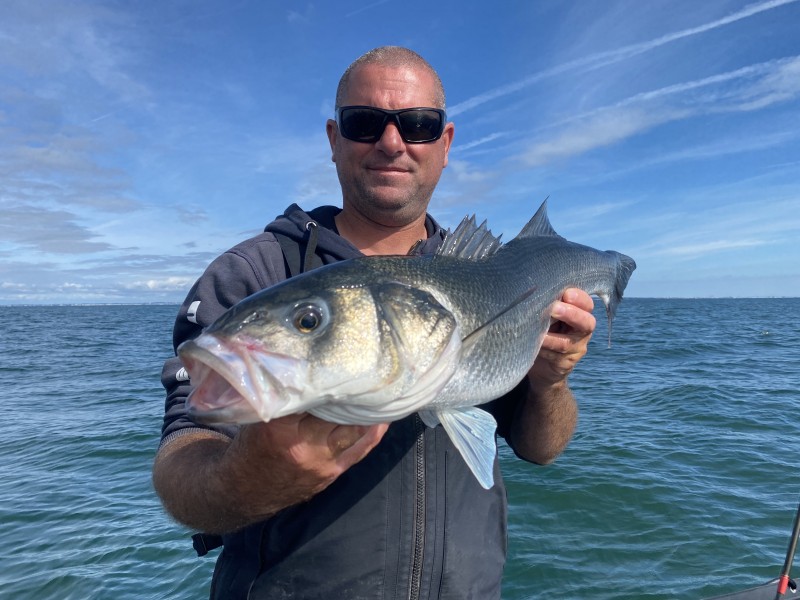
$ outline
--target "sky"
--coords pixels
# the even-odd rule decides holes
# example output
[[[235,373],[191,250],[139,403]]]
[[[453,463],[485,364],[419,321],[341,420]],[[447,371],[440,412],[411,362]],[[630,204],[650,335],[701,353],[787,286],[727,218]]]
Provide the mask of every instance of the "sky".
[[[340,191],[325,132],[340,74],[360,54],[379,45],[403,45],[420,53],[438,70],[446,88],[448,116],[456,131],[449,164],[431,201],[430,212],[445,226],[454,227],[464,215],[475,215],[506,241],[514,237],[546,197],[553,228],[569,240],[630,255],[639,264],[626,293],[633,297],[800,296],[800,0],[675,0],[470,0],[282,1],[158,1],[4,0],[0,5],[0,304],[180,302],[214,256],[256,233],[294,201],[307,210],[322,204],[342,205]]]

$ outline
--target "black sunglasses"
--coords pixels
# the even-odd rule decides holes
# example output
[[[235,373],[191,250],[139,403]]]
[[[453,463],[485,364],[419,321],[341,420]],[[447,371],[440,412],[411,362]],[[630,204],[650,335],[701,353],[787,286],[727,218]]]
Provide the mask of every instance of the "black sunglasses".
[[[343,137],[353,141],[365,143],[375,143],[381,138],[387,125],[391,121],[396,125],[404,142],[413,144],[434,142],[439,139],[444,131],[446,115],[444,110],[433,108],[409,108],[397,110],[386,110],[368,106],[345,106],[337,109],[336,122]]]

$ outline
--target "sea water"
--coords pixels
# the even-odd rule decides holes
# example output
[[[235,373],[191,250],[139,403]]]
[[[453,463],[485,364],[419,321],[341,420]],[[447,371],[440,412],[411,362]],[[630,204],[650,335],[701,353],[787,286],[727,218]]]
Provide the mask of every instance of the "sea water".
[[[781,568],[800,491],[800,299],[625,299],[614,323],[610,349],[601,308],[595,312],[600,322],[587,354],[570,379],[582,411],[573,441],[554,464],[544,467],[522,463],[502,443],[500,449],[509,495],[509,553],[502,597],[507,600],[542,598],[645,599],[702,598],[756,585],[777,576]],[[206,597],[216,552],[202,559],[193,554],[188,531],[165,516],[150,484],[150,468],[158,441],[164,399],[158,376],[164,359],[171,354],[171,327],[178,307],[169,305],[0,306],[0,543],[0,599],[194,599]]]

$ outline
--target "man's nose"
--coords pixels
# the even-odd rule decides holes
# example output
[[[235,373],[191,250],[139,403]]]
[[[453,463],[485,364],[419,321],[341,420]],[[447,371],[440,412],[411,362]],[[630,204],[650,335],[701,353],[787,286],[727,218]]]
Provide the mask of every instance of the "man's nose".
[[[395,122],[389,120],[380,138],[376,143],[376,147],[386,154],[391,156],[403,152],[405,149],[405,143]]]

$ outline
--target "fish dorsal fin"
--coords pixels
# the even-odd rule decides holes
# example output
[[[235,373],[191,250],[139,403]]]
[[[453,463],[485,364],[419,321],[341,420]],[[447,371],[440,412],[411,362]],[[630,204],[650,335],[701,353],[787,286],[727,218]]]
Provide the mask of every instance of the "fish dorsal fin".
[[[547,213],[547,197],[535,214],[520,232],[518,237],[535,237],[539,236],[552,237],[560,237],[553,228],[549,220]]]
[[[477,227],[475,216],[465,217],[453,232],[448,229],[444,241],[437,252],[437,256],[448,256],[470,260],[480,260],[494,253],[501,247],[500,236],[495,237],[487,227],[486,220]]]

